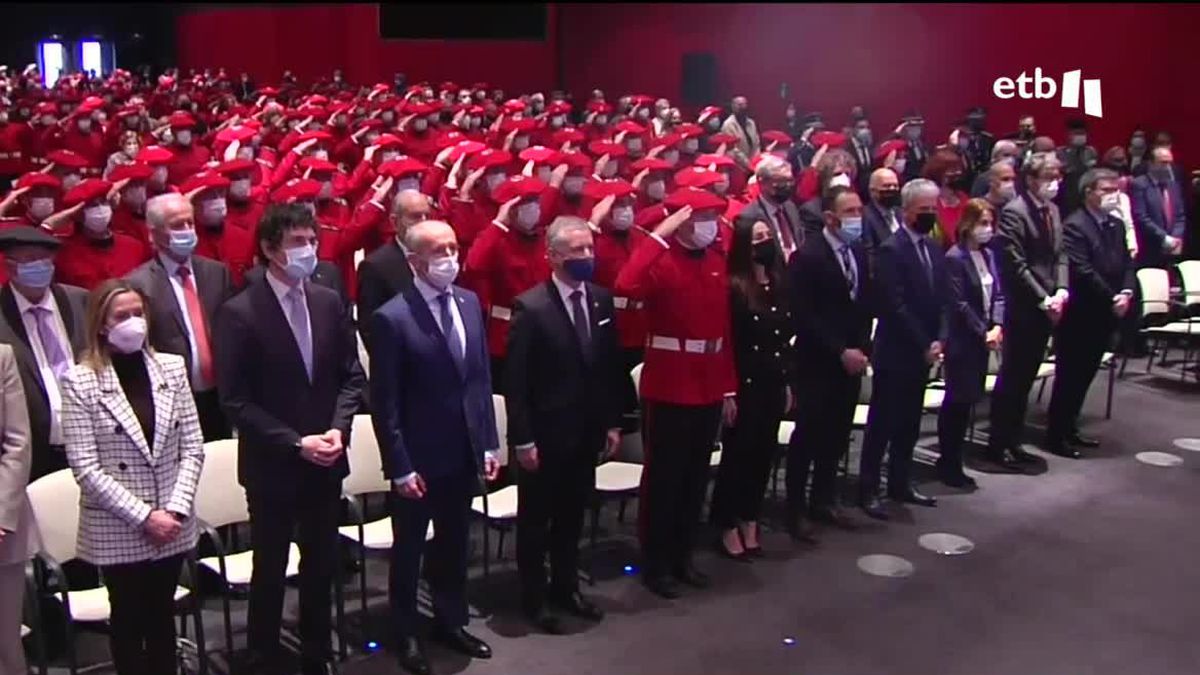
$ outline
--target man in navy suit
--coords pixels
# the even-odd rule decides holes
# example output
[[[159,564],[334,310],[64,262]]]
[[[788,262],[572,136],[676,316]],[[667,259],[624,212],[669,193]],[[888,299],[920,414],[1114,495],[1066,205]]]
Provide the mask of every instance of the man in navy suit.
[[[493,481],[499,468],[495,453],[499,447],[492,398],[492,386],[481,308],[477,295],[453,285],[458,273],[458,243],[449,224],[426,220],[411,227],[405,237],[415,283],[382,306],[369,318],[375,346],[370,363],[372,418],[386,477],[395,485],[390,498],[394,536],[389,583],[401,667],[416,675],[424,675],[431,671],[417,632],[417,587],[428,524],[432,519],[436,535],[429,548],[428,579],[432,591],[435,620],[434,638],[473,658],[491,658],[491,647],[465,631],[468,615],[465,591],[470,503],[480,487],[480,474]]]
[[[938,247],[927,238],[935,223],[939,187],[928,179],[917,179],[905,184],[901,194],[905,224],[879,247],[877,289],[879,317],[872,357],[874,372],[872,397],[860,464],[860,483],[862,506],[867,515],[884,521],[889,517],[878,496],[882,459],[885,451],[889,454],[888,495],[892,500],[926,506],[936,506],[936,499],[921,494],[911,484],[909,478],[913,450],[919,434],[924,394],[930,367],[941,358],[944,315],[940,293],[946,282],[943,258]]]
[[[1169,262],[1169,256],[1181,254],[1186,227],[1183,193],[1173,173],[1173,158],[1170,148],[1156,147],[1151,153],[1151,160],[1145,175],[1139,176],[1133,180],[1131,190],[1131,207],[1138,244],[1138,267],[1165,267]]]

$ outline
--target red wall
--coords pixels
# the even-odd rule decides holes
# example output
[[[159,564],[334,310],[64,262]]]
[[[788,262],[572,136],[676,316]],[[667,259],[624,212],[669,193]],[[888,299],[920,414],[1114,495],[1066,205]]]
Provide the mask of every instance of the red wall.
[[[304,83],[330,74],[335,67],[342,67],[351,82],[391,81],[394,71],[406,72],[410,82],[451,80],[466,85],[482,80],[511,92],[553,88],[556,82],[555,42],[552,30],[546,42],[403,40],[384,40],[379,37],[377,4],[357,4],[198,9],[180,16],[176,27],[179,65],[184,68],[226,66],[235,73],[245,70],[259,83],[276,82],[288,68]],[[550,13],[550,26],[554,25],[553,9]]]
[[[776,126],[784,118],[779,86],[786,81],[800,110],[820,109],[831,127],[841,126],[853,104],[865,105],[879,137],[892,128],[906,107],[917,105],[935,133],[944,138],[950,123],[974,103],[989,110],[989,129],[998,134],[1016,130],[1016,117],[1027,111],[1035,115],[1039,129],[1062,141],[1065,118],[1082,112],[1062,110],[1057,100],[998,100],[991,91],[994,79],[1038,68],[1057,79],[1067,70],[1082,68],[1084,77],[1102,79],[1104,118],[1087,118],[1097,147],[1126,141],[1134,125],[1169,129],[1175,137],[1176,155],[1191,166],[1200,163],[1200,90],[1194,76],[1200,66],[1195,34],[1200,24],[1200,5],[1109,4],[1002,4],[956,5],[910,4],[653,4],[617,7],[597,4],[561,5],[564,79],[577,98],[596,85],[613,98],[620,92],[649,93],[681,102],[681,58],[688,51],[711,51],[717,56],[718,90],[724,99],[735,93],[746,94],[761,125]]]

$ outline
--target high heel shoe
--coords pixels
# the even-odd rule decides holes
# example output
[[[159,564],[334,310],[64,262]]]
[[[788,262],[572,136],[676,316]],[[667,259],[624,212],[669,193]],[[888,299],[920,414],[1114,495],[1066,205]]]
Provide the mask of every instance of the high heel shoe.
[[[734,553],[727,549],[722,540],[719,537],[714,543],[714,549],[721,557],[738,562],[748,563],[752,561],[745,551],[738,553]]]

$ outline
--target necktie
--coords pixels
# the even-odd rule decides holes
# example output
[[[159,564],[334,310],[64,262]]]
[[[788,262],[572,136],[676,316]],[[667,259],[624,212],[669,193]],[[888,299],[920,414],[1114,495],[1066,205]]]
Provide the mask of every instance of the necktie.
[[[924,236],[917,240],[917,247],[925,273],[927,280],[932,287],[932,275],[931,262],[927,246],[927,240]]]
[[[42,306],[35,306],[27,310],[33,314],[36,321],[38,336],[47,360],[55,377],[60,380],[70,366],[70,360],[64,350],[60,341],[53,328],[53,314],[51,310]]]
[[[465,351],[455,326],[449,302],[451,297],[449,292],[438,295],[439,307],[439,319],[447,346],[456,365],[461,371],[465,365]]]
[[[786,203],[778,206],[776,211],[782,246],[786,254],[794,251],[793,225],[787,212]]]
[[[299,284],[287,292],[285,296],[289,302],[288,319],[303,360],[306,372],[311,383],[313,373],[311,337],[308,330],[308,312]]]
[[[587,317],[582,305],[583,292],[579,290],[575,290],[569,295],[572,306],[572,314],[573,322],[579,343],[581,348],[586,355],[588,348],[590,341],[590,332]]]
[[[1040,212],[1042,223],[1043,236],[1046,238],[1047,242],[1053,242],[1052,233],[1051,213],[1048,206],[1044,206],[1040,208]]]
[[[853,299],[856,294],[857,279],[851,262],[849,248],[848,246],[841,246],[840,251],[844,273],[846,277],[848,288]]]
[[[201,305],[194,279],[188,266],[182,265],[177,270],[182,283],[187,312],[194,336],[197,350],[196,358],[198,363],[202,380],[205,385],[215,384],[215,377],[208,326]]]
[[[1169,234],[1173,225],[1173,205],[1169,188],[1165,185],[1162,189],[1162,197],[1164,216],[1164,226]]]

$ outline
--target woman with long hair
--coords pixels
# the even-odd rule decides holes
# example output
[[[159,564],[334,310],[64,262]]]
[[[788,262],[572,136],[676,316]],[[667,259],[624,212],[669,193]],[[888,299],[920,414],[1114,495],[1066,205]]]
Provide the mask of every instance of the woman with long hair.
[[[962,182],[966,168],[961,156],[951,149],[943,148],[935,151],[929,158],[922,171],[923,177],[931,180],[939,186],[940,192],[937,204],[937,223],[931,237],[940,243],[945,250],[951,248],[957,242],[958,224],[963,215],[969,196],[962,188]]]
[[[722,530],[716,545],[718,552],[730,558],[744,560],[761,555],[758,521],[772,459],[776,450],[778,426],[792,404],[793,398],[790,386],[793,360],[791,342],[794,332],[785,289],[785,264],[768,225],[760,220],[752,224],[743,222],[735,226],[728,264],[731,304],[732,344],[739,385],[737,395],[739,413],[733,426],[725,430],[723,453],[717,475],[710,520]]]

